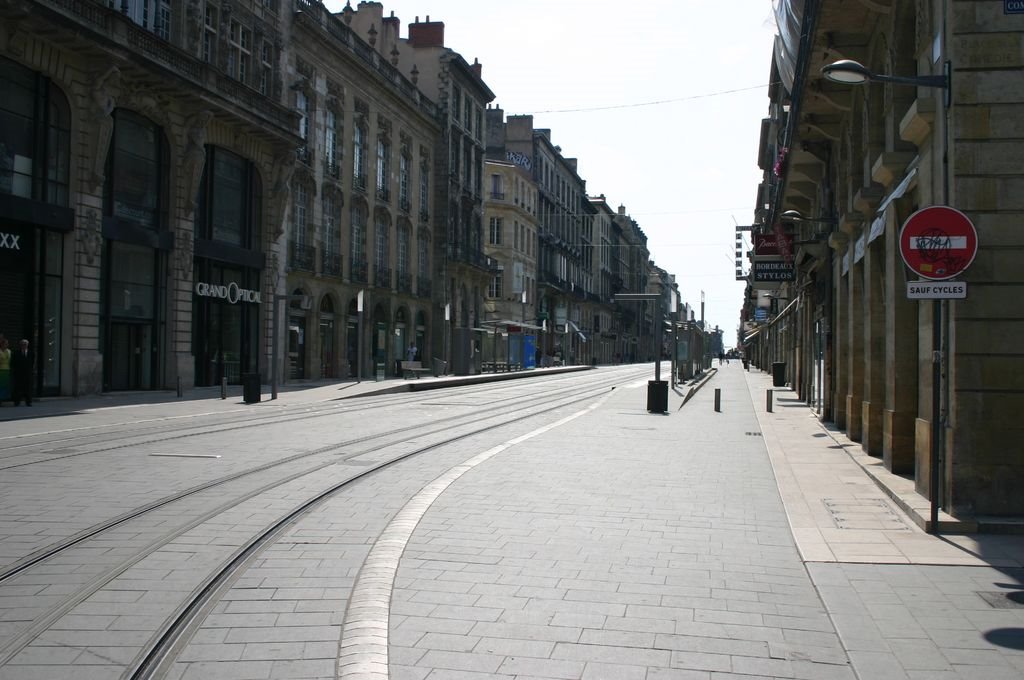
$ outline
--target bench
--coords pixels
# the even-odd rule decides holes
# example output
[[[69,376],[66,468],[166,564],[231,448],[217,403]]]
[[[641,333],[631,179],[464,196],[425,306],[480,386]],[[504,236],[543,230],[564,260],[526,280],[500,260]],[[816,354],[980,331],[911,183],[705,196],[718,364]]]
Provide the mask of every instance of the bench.
[[[401,361],[401,368],[404,380],[414,377],[418,379],[422,373],[429,373],[430,369],[423,367],[421,361]]]

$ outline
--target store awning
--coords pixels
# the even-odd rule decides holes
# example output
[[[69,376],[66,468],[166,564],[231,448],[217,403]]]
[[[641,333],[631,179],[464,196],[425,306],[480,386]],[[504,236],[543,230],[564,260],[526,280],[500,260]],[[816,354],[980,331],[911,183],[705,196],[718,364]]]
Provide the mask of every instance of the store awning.
[[[743,339],[742,344],[746,345],[750,344],[751,341],[755,339],[757,335],[761,332],[763,327],[759,327],[747,335]]]
[[[571,321],[566,322],[572,327],[579,336],[581,340],[584,344],[587,340],[585,335],[577,325]]]
[[[490,331],[506,329],[509,327],[518,327],[530,330],[542,330],[542,326],[540,326],[515,320],[510,320],[505,319],[501,320],[491,320],[479,322],[481,326]]]

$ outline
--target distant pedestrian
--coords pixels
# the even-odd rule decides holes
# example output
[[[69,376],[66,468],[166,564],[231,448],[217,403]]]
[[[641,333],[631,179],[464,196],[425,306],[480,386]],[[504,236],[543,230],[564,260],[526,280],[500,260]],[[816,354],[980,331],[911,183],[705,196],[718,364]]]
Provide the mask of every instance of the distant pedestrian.
[[[412,362],[416,360],[416,356],[418,352],[415,342],[412,342],[407,349],[407,361]]]
[[[722,365],[724,360],[724,352],[719,352],[718,357],[719,365]]]
[[[34,359],[34,353],[30,350],[28,339],[21,339],[18,349],[13,352],[10,362],[10,369],[12,381],[12,399],[16,407],[20,404],[24,400],[27,406],[32,406],[32,383]]]
[[[7,339],[0,333],[0,406],[4,400],[11,400],[11,376],[10,372],[11,352]]]

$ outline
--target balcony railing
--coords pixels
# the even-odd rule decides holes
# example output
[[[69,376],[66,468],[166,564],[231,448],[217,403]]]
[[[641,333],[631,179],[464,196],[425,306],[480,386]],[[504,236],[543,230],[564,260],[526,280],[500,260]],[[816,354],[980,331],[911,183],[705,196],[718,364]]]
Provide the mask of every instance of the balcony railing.
[[[350,272],[351,281],[357,283],[368,283],[368,269],[366,260],[361,258],[352,258]]]
[[[384,288],[391,289],[392,270],[390,268],[377,266],[379,267],[375,267],[374,285],[379,288]]]
[[[312,150],[308,147],[302,147],[296,150],[297,160],[308,166],[312,163]]]
[[[325,276],[341,277],[343,275],[342,268],[342,258],[339,252],[324,251],[322,255],[322,274]]]
[[[419,276],[417,279],[417,294],[419,297],[430,298],[432,291],[432,282],[429,277]]]
[[[367,177],[364,173],[359,175],[353,175],[352,182],[353,189],[365,193],[367,181]]]
[[[325,161],[325,174],[329,177],[336,179],[340,179],[341,171],[340,166],[337,162],[333,162],[328,160],[329,161]]]
[[[407,272],[398,272],[397,276],[398,286],[399,293],[412,294],[412,276]]]
[[[315,247],[296,241],[289,241],[289,268],[294,271],[302,271],[313,272],[315,260]]]
[[[420,221],[425,223],[430,221],[429,220],[430,216],[428,211],[424,210],[420,210],[419,215]]]
[[[498,191],[490,191],[490,198],[493,200],[505,200],[505,193]]]
[[[390,188],[378,186],[376,189],[376,197],[380,200],[386,202],[390,202]]]
[[[463,262],[482,269],[489,269],[488,258],[479,250],[474,249],[464,245],[458,245],[454,246],[449,246],[448,250],[449,258],[454,261]]]
[[[411,203],[408,198],[400,198],[399,203],[399,207],[402,212],[407,213],[411,212]]]

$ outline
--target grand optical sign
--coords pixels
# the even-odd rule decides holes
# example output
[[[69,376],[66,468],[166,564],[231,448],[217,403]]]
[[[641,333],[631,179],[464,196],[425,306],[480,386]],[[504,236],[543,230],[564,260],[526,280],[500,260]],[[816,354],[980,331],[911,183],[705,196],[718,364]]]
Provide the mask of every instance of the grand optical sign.
[[[200,296],[226,300],[229,304],[235,304],[241,302],[259,304],[261,303],[261,293],[258,291],[240,288],[234,281],[226,285],[212,284],[198,281],[195,285],[195,293]]]

